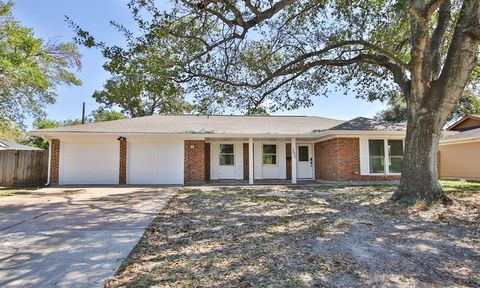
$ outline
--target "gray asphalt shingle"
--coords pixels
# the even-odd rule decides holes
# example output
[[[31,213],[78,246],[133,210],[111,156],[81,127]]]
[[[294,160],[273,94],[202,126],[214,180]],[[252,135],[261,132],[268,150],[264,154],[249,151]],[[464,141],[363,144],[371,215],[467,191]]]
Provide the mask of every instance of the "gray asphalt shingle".
[[[176,116],[154,115],[150,116],[104,122],[77,125],[33,131],[30,133],[36,135],[43,133],[57,132],[100,133],[126,133],[179,134],[289,134],[293,135],[304,134],[314,134],[328,129],[344,122],[343,120],[334,119],[312,116],[206,116],[186,115]]]

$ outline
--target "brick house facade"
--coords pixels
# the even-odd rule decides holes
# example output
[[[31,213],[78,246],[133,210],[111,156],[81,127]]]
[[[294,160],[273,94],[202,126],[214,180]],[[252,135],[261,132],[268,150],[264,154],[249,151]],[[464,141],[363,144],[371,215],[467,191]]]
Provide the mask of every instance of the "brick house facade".
[[[192,184],[218,180],[231,180],[252,183],[266,179],[290,180],[295,184],[296,180],[357,181],[384,181],[399,180],[399,174],[390,174],[390,170],[399,171],[399,152],[390,157],[389,146],[398,150],[398,142],[389,142],[405,138],[405,129],[372,119],[360,118],[344,121],[312,116],[288,116],[284,117],[264,116],[158,116],[144,117],[35,131],[29,134],[50,140],[51,146],[50,171],[50,184],[55,185],[102,184],[114,185],[137,184]],[[375,155],[369,156],[371,143],[378,143],[369,140],[384,140],[384,160],[380,163],[371,161],[378,158],[380,152],[373,150]],[[369,171],[378,171],[383,165],[384,173],[373,174]],[[295,153],[292,153],[292,143],[296,143]],[[396,160],[395,168],[391,162],[392,158]],[[397,143],[393,147],[388,143]],[[252,174],[254,179],[248,179]]]
[[[206,172],[206,165],[205,144],[206,144],[204,140],[184,140],[184,179],[185,183],[191,184],[196,183],[201,183],[205,182]]]
[[[360,170],[360,147],[359,138],[335,138],[328,140],[315,143],[315,177],[317,180],[338,181],[392,181],[399,180],[401,176],[393,175],[382,176],[372,175],[361,175]]]
[[[359,138],[335,138],[324,141],[313,143],[314,150],[315,180],[338,181],[395,181],[401,178],[397,175],[361,175],[360,170],[360,151]],[[204,183],[210,180],[210,149],[211,145],[204,140],[184,140],[184,180],[185,184],[193,184]],[[51,174],[50,183],[53,185],[59,185],[60,140],[56,139],[51,139],[51,166],[50,170]],[[119,158],[119,185],[127,185],[127,139],[121,137],[119,140],[120,153]],[[242,143],[243,179],[248,181],[249,175],[249,154],[248,143]],[[291,143],[285,143],[286,169],[286,179],[290,180],[292,177],[292,170]]]

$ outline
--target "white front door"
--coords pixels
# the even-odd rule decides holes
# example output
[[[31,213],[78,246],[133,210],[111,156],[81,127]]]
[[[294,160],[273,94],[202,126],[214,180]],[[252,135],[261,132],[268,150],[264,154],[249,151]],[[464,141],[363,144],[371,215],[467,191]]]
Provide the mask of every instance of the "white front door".
[[[312,179],[313,177],[313,161],[312,144],[298,144],[297,147],[297,178],[302,179]]]
[[[236,164],[235,153],[235,143],[220,143],[218,147],[219,154],[218,173],[218,179],[235,179]]]

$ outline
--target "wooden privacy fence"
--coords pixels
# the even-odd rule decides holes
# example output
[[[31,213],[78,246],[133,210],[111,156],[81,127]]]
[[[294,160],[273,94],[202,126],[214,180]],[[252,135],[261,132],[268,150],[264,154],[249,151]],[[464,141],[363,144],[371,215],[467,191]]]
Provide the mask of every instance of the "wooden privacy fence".
[[[48,160],[48,151],[12,150],[0,150],[0,186],[10,186],[33,185],[40,185],[45,184],[47,180]]]

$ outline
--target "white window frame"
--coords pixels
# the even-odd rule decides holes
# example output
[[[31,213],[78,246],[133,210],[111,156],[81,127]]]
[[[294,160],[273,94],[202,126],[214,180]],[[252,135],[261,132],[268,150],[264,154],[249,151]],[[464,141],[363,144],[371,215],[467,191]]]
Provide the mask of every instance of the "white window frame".
[[[218,159],[219,166],[235,166],[236,161],[235,156],[235,144],[231,143],[219,143],[219,161]],[[221,156],[224,155],[232,155],[233,157],[233,164],[222,164],[221,161]],[[232,147],[232,153],[222,153],[221,148],[222,145],[231,145]]]
[[[388,140],[397,140],[402,141],[403,151],[405,150],[405,142],[404,138],[398,138],[390,137],[386,138],[380,137],[373,137],[371,138],[365,138],[364,147],[365,151],[364,152],[366,156],[363,161],[366,161],[366,169],[367,169],[366,173],[360,173],[363,175],[381,176],[383,175],[400,176],[402,173],[390,173],[389,169],[390,163],[390,158],[388,146]],[[382,140],[384,143],[384,173],[370,173],[370,165],[369,142],[370,140]],[[362,162],[362,154],[359,156]],[[360,164],[362,167],[362,163]],[[362,139],[359,140],[362,141]]]
[[[278,151],[278,144],[276,143],[262,143],[261,147],[262,149],[262,155],[261,162],[263,166],[278,166],[279,162]],[[267,155],[273,155],[277,156],[274,158],[276,159],[275,164],[265,164],[264,161],[264,156]],[[275,150],[276,150],[275,154],[271,153],[265,153],[264,150],[264,146],[266,145],[271,145],[276,147]]]
[[[386,175],[401,175],[401,173],[390,173],[389,169],[390,169],[389,167],[391,163],[390,162],[390,152],[388,148],[388,141],[391,140],[398,140],[402,141],[402,151],[404,154],[405,148],[405,140],[403,139],[385,139],[384,144],[385,142],[385,149],[386,163],[385,167]],[[398,158],[401,156],[392,156]],[[402,155],[402,162],[403,160],[403,153]]]

